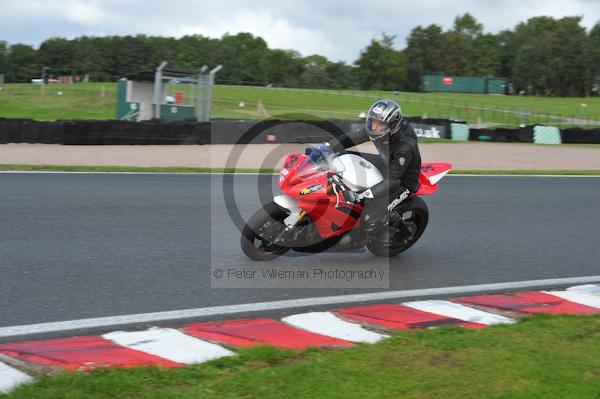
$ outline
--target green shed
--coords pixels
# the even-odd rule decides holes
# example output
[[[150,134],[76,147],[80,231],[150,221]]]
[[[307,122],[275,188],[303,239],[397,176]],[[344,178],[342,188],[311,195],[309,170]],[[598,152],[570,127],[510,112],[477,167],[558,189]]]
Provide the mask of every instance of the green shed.
[[[507,94],[508,82],[506,78],[502,78],[494,77],[490,78],[472,77],[446,76],[442,75],[422,75],[421,91],[426,92],[443,92],[491,94]]]
[[[486,82],[485,78],[475,77],[444,76],[442,75],[426,75],[422,77],[422,83],[421,87],[423,92],[443,92],[466,93],[478,93],[482,94],[485,93],[486,86]]]
[[[507,83],[507,79],[503,78],[489,78],[487,79],[487,83],[486,92],[489,94],[506,94],[508,85]]]

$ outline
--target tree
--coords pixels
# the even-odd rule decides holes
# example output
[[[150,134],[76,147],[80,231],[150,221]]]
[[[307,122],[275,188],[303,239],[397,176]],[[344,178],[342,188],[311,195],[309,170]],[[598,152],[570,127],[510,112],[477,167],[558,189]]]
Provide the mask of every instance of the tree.
[[[110,37],[106,44],[106,54],[108,65],[107,73],[113,80],[142,71],[155,69],[157,66],[153,59],[153,49],[148,38],[144,35],[139,35],[135,36],[116,36]]]
[[[585,95],[590,81],[589,67],[585,58],[586,40],[585,29],[579,25],[581,17],[566,17],[559,20],[549,17],[535,17],[518,25],[513,36],[509,47],[515,52],[510,74],[517,91],[524,91],[531,94],[544,95],[557,95],[564,96]]]
[[[3,41],[0,40],[0,74],[3,74],[5,71],[5,62],[7,50],[7,42]]]
[[[500,57],[500,66],[498,76],[508,77],[512,76],[513,65],[517,50],[516,46],[515,33],[509,30],[504,30],[495,35],[499,45]]]
[[[556,29],[552,33],[551,67],[552,67],[551,79],[549,83],[550,86],[556,88],[556,94],[563,96],[581,96],[586,95],[590,80],[589,67],[587,64],[585,54],[587,38],[585,28],[580,25],[581,17],[564,17],[557,21]]]
[[[587,38],[585,47],[587,64],[589,67],[589,78],[591,91],[596,95],[600,95],[600,22],[598,22],[591,30]]]
[[[443,70],[445,74],[461,76],[470,76],[474,75],[473,64],[472,40],[467,36],[457,31],[452,30],[445,33],[443,41],[443,49],[441,53],[441,57],[443,61]]]
[[[76,49],[72,41],[61,38],[53,38],[45,41],[41,44],[38,52],[39,60],[43,67],[48,67],[53,75],[70,75],[76,73],[75,69],[76,55]]]
[[[110,45],[110,39],[106,38],[92,37],[83,36],[74,40],[72,44],[74,47],[76,56],[73,65],[74,69],[77,74],[89,74],[91,80],[103,81],[107,81],[115,79],[108,72],[111,61],[108,56]]]
[[[303,58],[296,50],[270,49],[262,38],[248,33],[226,34],[219,39],[190,34],[181,38],[138,35],[134,36],[80,37],[75,39],[53,38],[44,41],[37,51],[30,46],[19,44],[10,46],[0,40],[0,73],[4,72],[7,82],[22,82],[40,76],[42,67],[50,67],[49,74],[90,74],[91,79],[100,81],[113,80],[139,71],[152,70],[165,59],[172,66],[196,71],[205,64],[211,67],[221,64],[225,67],[217,77],[219,82],[238,84],[262,84],[273,83],[278,85],[332,88],[362,87],[368,89],[397,90],[402,89],[419,90],[422,75],[441,74],[464,76],[502,76],[510,79],[514,90],[540,95],[574,96],[600,92],[600,22],[587,33],[581,25],[581,17],[567,17],[559,19],[548,17],[535,17],[518,24],[515,28],[494,34],[484,33],[484,27],[470,13],[455,17],[452,29],[445,31],[438,25],[418,26],[410,32],[405,50],[399,51],[393,47],[395,37],[384,34],[380,39],[373,39],[361,52],[357,60],[351,66],[341,62],[335,63],[318,54]]]
[[[351,88],[358,87],[358,84],[353,77],[354,71],[354,67],[347,65],[343,62],[329,62],[325,69],[328,75],[331,82],[332,88],[342,89],[343,88]]]
[[[258,84],[266,84],[268,79],[265,72],[264,65],[268,58],[268,48],[266,43],[261,37],[256,37],[249,33],[239,33],[235,35],[225,34],[221,40],[219,48],[219,61],[224,67],[223,73],[221,78],[234,82],[244,82]]]
[[[303,72],[300,78],[301,80],[301,85],[305,87],[318,88],[329,88],[332,86],[332,82],[326,69],[329,63],[328,59],[319,55],[313,55],[304,58]]]
[[[298,86],[300,83],[300,77],[304,69],[302,57],[298,52],[291,50],[274,49],[268,52],[264,61],[264,69],[269,83],[291,87]]]
[[[354,63],[357,67],[356,73],[361,87],[367,89],[394,90],[398,90],[403,87],[406,77],[405,61],[404,54],[398,51],[393,48],[393,41],[396,36],[390,36],[383,34],[382,39],[378,40],[372,39],[370,45],[362,51],[358,60]]]
[[[483,48],[475,49],[477,44],[485,46],[489,44],[490,40],[481,39],[483,27],[475,18],[468,13],[462,16],[456,17],[454,23],[453,29],[443,34],[443,48],[441,56],[443,60],[443,68],[446,74],[452,75],[467,76],[477,75],[479,71],[477,67],[478,60],[475,58],[479,55],[485,56],[487,49]],[[482,66],[489,62],[489,60],[481,62]]]
[[[432,24],[425,28],[418,26],[412,30],[407,40],[407,46],[404,51],[406,58],[406,67],[407,71],[406,86],[408,90],[418,90],[421,84],[421,76],[429,74],[436,74],[443,73],[443,66],[442,52],[444,46],[442,29],[439,25]]]
[[[41,68],[36,50],[31,46],[22,44],[16,44],[9,47],[5,62],[6,78],[7,82],[27,82],[32,79],[41,77]]]
[[[483,25],[477,22],[475,18],[471,15],[468,12],[463,15],[455,18],[454,24],[453,31],[471,40],[473,40],[479,36],[483,33]]]
[[[174,56],[175,62],[183,68],[190,69],[198,69],[205,65],[210,66],[214,66],[219,63],[217,50],[219,43],[219,39],[212,39],[198,35],[193,35],[189,36],[185,36],[175,41],[174,50]]]
[[[472,43],[473,69],[474,75],[487,77],[500,76],[501,62],[501,46],[500,41],[497,36],[490,34],[481,34],[474,39]]]

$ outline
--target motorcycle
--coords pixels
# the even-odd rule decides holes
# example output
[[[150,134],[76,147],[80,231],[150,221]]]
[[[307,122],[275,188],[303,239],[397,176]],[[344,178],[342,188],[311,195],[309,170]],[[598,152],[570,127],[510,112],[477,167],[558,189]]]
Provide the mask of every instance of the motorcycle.
[[[439,189],[437,184],[453,167],[448,163],[423,163],[419,178],[420,188],[392,210],[401,217],[395,219],[404,224],[407,229],[397,229],[385,239],[364,226],[370,226],[361,217],[364,206],[364,199],[357,202],[347,202],[343,193],[347,190],[362,192],[382,181],[385,177],[374,165],[359,155],[350,153],[336,154],[328,144],[315,146],[309,154],[293,153],[286,156],[279,175],[279,187],[285,194],[276,196],[248,220],[241,233],[241,249],[248,258],[258,261],[272,260],[290,250],[307,253],[330,252],[365,252],[365,246],[373,255],[392,257],[405,251],[417,242],[425,230],[429,219],[428,207],[421,196],[434,194]]]

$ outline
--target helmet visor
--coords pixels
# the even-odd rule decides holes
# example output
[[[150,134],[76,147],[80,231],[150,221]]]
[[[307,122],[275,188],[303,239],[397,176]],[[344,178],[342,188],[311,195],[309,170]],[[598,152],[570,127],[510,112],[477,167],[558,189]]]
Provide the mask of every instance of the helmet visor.
[[[382,136],[390,132],[390,127],[389,123],[388,123],[376,118],[368,118],[366,124],[366,128],[368,133],[373,136]]]

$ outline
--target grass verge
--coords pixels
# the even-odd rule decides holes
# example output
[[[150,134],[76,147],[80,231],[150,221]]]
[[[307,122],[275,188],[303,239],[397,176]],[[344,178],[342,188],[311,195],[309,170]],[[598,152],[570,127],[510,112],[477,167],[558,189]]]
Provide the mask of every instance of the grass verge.
[[[65,172],[80,172],[103,173],[117,172],[150,173],[264,173],[269,174],[274,173],[278,173],[279,169],[265,168],[220,168],[198,167],[149,167],[127,166],[82,165],[62,165],[28,164],[0,164],[0,171]],[[449,174],[495,175],[600,175],[600,170],[452,170]]]
[[[241,350],[239,356],[221,359],[204,364],[175,369],[141,368],[125,370],[100,370],[89,373],[63,373],[38,379],[35,383],[19,387],[6,399],[99,398],[232,398],[249,397],[272,398],[391,398],[548,398],[597,398],[600,391],[600,316],[558,316],[538,315],[511,326],[496,326],[481,330],[450,328],[402,333],[375,345],[361,345],[354,348],[335,350],[315,350],[299,353],[266,347]]]

